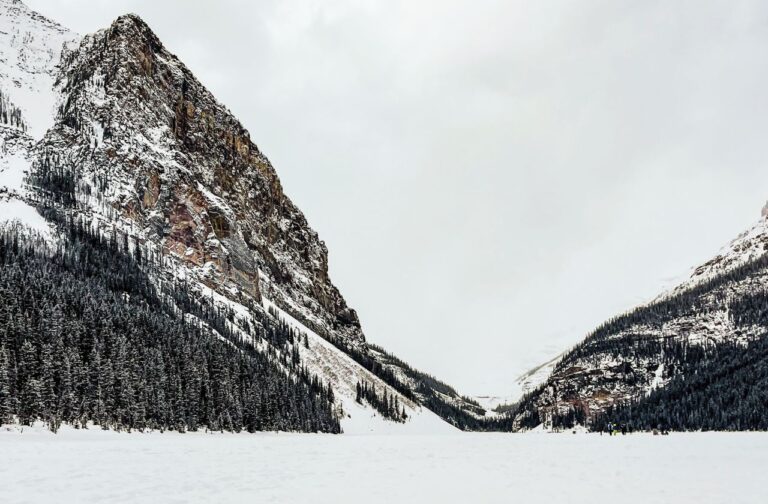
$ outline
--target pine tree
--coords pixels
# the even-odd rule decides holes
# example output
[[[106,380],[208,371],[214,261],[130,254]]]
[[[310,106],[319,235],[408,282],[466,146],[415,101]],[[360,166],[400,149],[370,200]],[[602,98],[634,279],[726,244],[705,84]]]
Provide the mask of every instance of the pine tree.
[[[34,420],[42,416],[44,408],[42,403],[43,399],[42,384],[40,380],[36,378],[31,378],[26,381],[23,387],[21,399],[20,420],[23,425],[31,425]]]
[[[53,352],[50,344],[43,344],[41,351],[41,357],[40,361],[41,371],[41,412],[44,419],[51,424],[55,424],[58,418],[58,407],[57,394],[55,389],[56,385],[54,363]]]
[[[14,410],[13,399],[10,392],[9,363],[5,346],[0,346],[0,425],[10,422]]]

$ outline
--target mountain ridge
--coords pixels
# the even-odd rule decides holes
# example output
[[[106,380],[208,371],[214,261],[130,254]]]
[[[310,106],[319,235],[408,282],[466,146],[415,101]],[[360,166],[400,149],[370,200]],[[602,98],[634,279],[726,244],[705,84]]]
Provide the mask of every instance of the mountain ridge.
[[[554,429],[580,424],[602,429],[610,419],[643,428],[664,425],[682,430],[707,428],[736,429],[768,425],[760,414],[755,422],[740,422],[727,414],[738,405],[731,403],[720,416],[702,413],[704,406],[694,403],[687,412],[677,411],[674,405],[699,396],[711,382],[727,382],[740,376],[735,368],[731,374],[718,374],[728,362],[743,359],[742,366],[760,366],[768,357],[761,358],[757,364],[747,358],[751,350],[762,352],[762,342],[767,336],[764,299],[768,270],[766,250],[768,221],[764,211],[760,220],[727,245],[713,258],[693,270],[690,277],[648,302],[616,316],[596,328],[574,347],[565,352],[545,381],[510,409],[517,429],[529,429],[541,424]],[[742,393],[745,383],[739,382],[726,387],[730,393]],[[719,396],[710,396],[709,401],[730,400],[726,393],[718,392]],[[703,375],[702,382],[695,382],[699,372]],[[668,416],[668,411],[676,411],[675,418]],[[756,367],[753,372],[759,377],[761,370]]]

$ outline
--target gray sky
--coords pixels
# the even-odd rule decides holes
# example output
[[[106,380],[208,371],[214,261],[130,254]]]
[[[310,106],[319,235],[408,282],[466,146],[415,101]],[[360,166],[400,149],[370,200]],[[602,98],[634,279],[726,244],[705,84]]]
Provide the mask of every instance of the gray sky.
[[[760,1],[576,1],[330,0],[326,2],[273,0],[26,0],[28,5],[83,34],[106,26],[122,12],[141,14],[162,39],[241,120],[275,166],[288,193],[329,246],[332,277],[360,316],[368,338],[469,394],[504,394],[519,373],[573,344],[603,320],[657,294],[662,285],[706,259],[756,219],[768,195],[768,109],[768,4]]]

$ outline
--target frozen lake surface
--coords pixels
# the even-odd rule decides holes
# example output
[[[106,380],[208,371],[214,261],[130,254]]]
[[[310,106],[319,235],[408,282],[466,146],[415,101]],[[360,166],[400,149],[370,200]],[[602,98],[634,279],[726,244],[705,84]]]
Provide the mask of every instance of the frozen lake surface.
[[[764,475],[768,465],[768,434],[738,433],[673,434],[665,437],[642,434],[612,437],[589,434],[524,434],[373,435],[221,434],[123,434],[100,431],[64,431],[58,435],[28,429],[25,433],[0,432],[0,502],[6,504],[29,503],[269,503],[508,503],[512,502],[609,503],[765,503]]]

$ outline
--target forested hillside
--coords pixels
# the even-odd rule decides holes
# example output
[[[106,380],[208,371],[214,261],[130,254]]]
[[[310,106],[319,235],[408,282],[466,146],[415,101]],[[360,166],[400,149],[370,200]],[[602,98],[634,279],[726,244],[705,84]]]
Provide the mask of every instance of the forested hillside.
[[[743,345],[731,343],[705,346],[690,346],[679,351],[677,362],[680,367],[676,376],[665,387],[654,390],[648,395],[610,408],[603,414],[596,417],[592,425],[593,429],[602,429],[609,422],[629,425],[637,429],[665,428],[675,430],[768,430],[768,332]],[[768,294],[764,292],[734,303],[731,308],[735,320],[739,323],[757,322],[764,326],[768,315]]]
[[[105,428],[125,429],[222,430],[238,431],[277,430],[340,432],[332,390],[302,368],[289,349],[300,343],[292,332],[266,315],[245,335],[232,330],[231,319],[237,315],[207,302],[205,298],[191,297],[183,284],[168,283],[160,290],[141,268],[141,247],[132,247],[127,238],[96,236],[83,221],[60,222],[62,240],[53,247],[21,227],[6,227],[0,237],[0,424],[16,416],[24,425],[40,418],[55,431],[62,422],[84,427],[90,422]],[[270,350],[257,352],[251,341],[267,340]]]
[[[563,356],[547,382],[521,400],[512,410],[517,428],[531,428],[543,423],[552,428],[568,428],[575,424],[585,424],[598,429],[610,421],[646,428],[663,425],[678,430],[716,429],[729,430],[763,429],[768,427],[768,397],[762,390],[768,370],[768,296],[765,286],[768,279],[768,256],[762,255],[694,285],[612,319],[597,328],[585,340]]]

